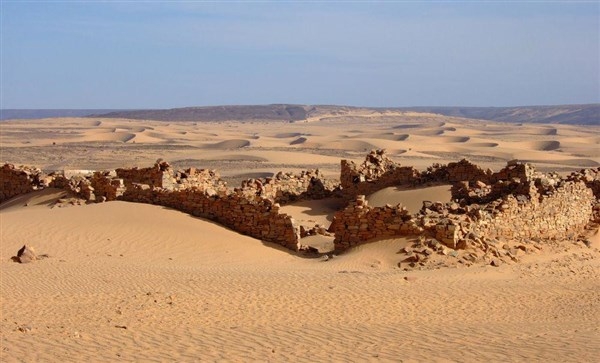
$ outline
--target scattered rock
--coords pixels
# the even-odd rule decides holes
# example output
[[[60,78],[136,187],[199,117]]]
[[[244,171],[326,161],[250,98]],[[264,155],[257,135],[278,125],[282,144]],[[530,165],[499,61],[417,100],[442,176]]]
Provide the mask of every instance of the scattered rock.
[[[495,267],[499,267],[501,264],[500,260],[498,259],[492,259],[492,261],[490,263],[491,266]]]
[[[32,262],[38,259],[38,258],[32,246],[25,245],[20,249],[19,249],[16,256],[11,257],[12,260],[16,262],[23,263],[27,263]]]

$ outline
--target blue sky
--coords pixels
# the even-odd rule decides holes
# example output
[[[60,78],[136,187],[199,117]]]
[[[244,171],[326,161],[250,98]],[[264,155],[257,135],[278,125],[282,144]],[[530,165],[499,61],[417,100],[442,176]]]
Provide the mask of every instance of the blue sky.
[[[396,2],[282,2],[35,1],[1,0],[1,108],[165,108],[211,105],[284,103],[372,106],[504,106],[591,103],[600,103],[600,2],[484,2],[480,1]]]

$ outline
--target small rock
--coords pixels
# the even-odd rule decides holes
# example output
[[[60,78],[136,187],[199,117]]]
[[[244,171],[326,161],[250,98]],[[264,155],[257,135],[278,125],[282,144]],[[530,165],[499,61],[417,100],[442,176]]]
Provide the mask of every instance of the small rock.
[[[501,263],[499,259],[492,259],[492,260],[490,264],[491,266],[498,267],[502,264]]]
[[[21,263],[28,263],[34,261],[38,259],[32,246],[25,245],[17,252],[17,256],[12,258],[14,262],[15,261]]]
[[[23,325],[17,327],[17,330],[24,333],[30,332],[32,331],[32,327],[31,326]]]
[[[421,253],[428,256],[432,255],[434,252],[434,251],[428,248],[426,248],[422,250]]]
[[[414,254],[410,256],[409,256],[401,261],[402,262],[406,263],[410,263],[419,262],[420,259],[418,254]]]

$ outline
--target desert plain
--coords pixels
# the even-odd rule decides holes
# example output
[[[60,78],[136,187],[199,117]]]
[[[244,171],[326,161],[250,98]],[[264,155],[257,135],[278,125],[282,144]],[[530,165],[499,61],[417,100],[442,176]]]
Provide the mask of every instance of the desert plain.
[[[273,362],[368,361],[433,362],[437,361],[600,362],[600,240],[597,229],[588,236],[590,244],[558,241],[498,267],[482,264],[466,267],[450,262],[443,268],[406,271],[398,266],[398,251],[410,243],[410,237],[372,241],[329,259],[309,258],[230,230],[215,223],[162,207],[118,201],[58,208],[53,205],[63,192],[49,190],[17,197],[0,205],[0,230],[1,362],[157,361],[269,361]],[[433,164],[457,161],[465,157],[479,166],[498,170],[514,159],[531,162],[539,171],[562,173],[600,166],[600,126],[501,123],[420,113],[356,113],[326,115],[299,122],[249,121],[173,122],[99,118],[74,118],[4,121],[0,123],[0,161],[34,166],[47,170],[98,170],[151,165],[159,158],[178,168],[191,167],[214,169],[233,187],[245,179],[316,168],[332,178],[339,178],[341,158],[361,162],[371,149],[386,149],[390,157],[403,165],[424,169]],[[421,191],[386,189],[367,197],[372,204],[399,203],[418,210],[423,200],[449,202],[449,186]],[[294,203],[282,209],[298,220],[329,224],[337,205],[330,200]],[[10,259],[24,243],[47,257],[28,264],[17,264]]]

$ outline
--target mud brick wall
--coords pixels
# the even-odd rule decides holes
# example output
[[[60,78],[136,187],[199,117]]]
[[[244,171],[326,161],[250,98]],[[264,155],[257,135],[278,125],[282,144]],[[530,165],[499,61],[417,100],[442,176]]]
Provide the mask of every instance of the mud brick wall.
[[[299,243],[300,238],[299,231],[290,215],[279,213],[279,205],[268,199],[260,197],[249,198],[237,193],[225,195],[209,195],[206,191],[196,188],[180,190],[171,190],[149,187],[148,185],[132,184],[126,191],[120,199],[132,202],[155,204],[173,208],[200,217],[210,219],[241,233],[269,242],[273,242],[295,251],[300,248]]]
[[[309,170],[296,174],[279,172],[274,178],[254,179],[243,180],[240,190],[243,194],[250,196],[259,196],[270,199],[277,203],[286,204],[297,200],[308,199],[321,199],[334,196],[339,188],[339,184],[334,181],[325,179],[319,170]]]
[[[334,245],[336,251],[340,252],[374,239],[397,236],[419,235],[423,230],[417,224],[414,218],[404,207],[400,206],[370,207],[365,199],[365,195],[360,195],[343,210],[336,213],[331,228],[335,234]]]
[[[26,167],[24,166],[16,167],[12,164],[5,164],[0,169],[0,203],[5,201],[13,197],[33,191],[43,187],[43,182],[44,176],[40,169]]]

